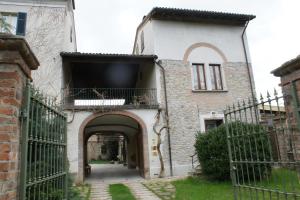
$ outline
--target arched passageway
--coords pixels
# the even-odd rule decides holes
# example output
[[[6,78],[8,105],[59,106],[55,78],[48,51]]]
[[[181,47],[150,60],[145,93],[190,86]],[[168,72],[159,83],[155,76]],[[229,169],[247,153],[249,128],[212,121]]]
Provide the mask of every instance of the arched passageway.
[[[81,183],[86,178],[94,179],[127,178],[138,177],[138,176],[146,178],[149,176],[149,166],[147,144],[147,134],[145,126],[142,120],[138,117],[128,112],[111,112],[107,113],[95,114],[89,117],[84,122],[81,127],[81,131],[79,135],[79,143],[80,147],[79,156],[79,171],[78,178]]]

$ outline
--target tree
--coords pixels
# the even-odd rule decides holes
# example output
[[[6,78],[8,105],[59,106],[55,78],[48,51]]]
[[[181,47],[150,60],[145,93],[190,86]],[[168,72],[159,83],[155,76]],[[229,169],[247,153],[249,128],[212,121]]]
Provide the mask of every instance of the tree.
[[[165,170],[164,163],[161,151],[160,148],[162,139],[161,141],[161,139],[162,131],[168,127],[166,126],[161,127],[158,131],[159,122],[160,122],[161,111],[159,108],[157,115],[155,116],[156,120],[154,126],[153,125],[153,130],[157,136],[157,144],[156,146],[160,162],[160,171],[159,178],[161,178],[165,176]]]
[[[3,33],[7,33],[12,34],[11,29],[12,31],[12,26],[8,23],[7,23],[5,18],[0,12],[0,32]]]

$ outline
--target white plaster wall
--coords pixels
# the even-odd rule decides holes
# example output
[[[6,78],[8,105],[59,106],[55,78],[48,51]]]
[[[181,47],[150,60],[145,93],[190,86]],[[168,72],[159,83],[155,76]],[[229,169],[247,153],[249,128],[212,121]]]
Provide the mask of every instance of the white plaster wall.
[[[60,56],[60,52],[65,51],[76,51],[76,43],[74,21],[73,10],[70,5],[70,2],[66,2],[40,1],[35,3],[17,2],[19,3],[0,1],[0,12],[27,12],[26,31],[25,37],[30,46],[37,57],[40,63],[38,70],[32,72],[33,83],[45,93],[51,96],[59,99],[62,86],[62,61]],[[74,41],[70,42],[70,28],[74,29],[73,34]]]
[[[78,161],[79,145],[78,136],[80,127],[85,119],[93,113],[91,112],[83,111],[74,113],[70,111],[66,111],[68,115],[68,121],[69,121],[67,129],[68,143],[68,157],[70,165],[70,173],[78,173]],[[153,125],[155,122],[155,115],[157,114],[157,110],[150,110],[137,109],[135,110],[128,110],[126,111],[136,115],[142,119],[146,125],[148,137],[148,146],[150,174],[150,178],[157,177],[159,170],[159,160],[157,155],[152,151],[152,147],[156,145],[157,138],[155,133],[153,131]],[[164,138],[166,137],[161,137]]]
[[[74,113],[70,111],[64,111],[66,112],[68,117],[67,134],[67,148],[68,154],[69,168],[71,173],[77,173],[78,171],[78,162],[79,144],[79,140],[78,142],[79,136],[79,130],[81,125],[86,118],[92,114],[91,112],[85,112],[87,111],[80,112],[76,112]]]
[[[154,36],[152,22],[151,20],[149,21],[141,27],[140,31],[138,31],[136,38],[136,44],[134,48],[134,54],[153,54],[154,52]],[[144,40],[145,48],[143,52],[141,52],[141,36],[142,30],[144,33]],[[137,48],[136,50],[137,45],[139,50],[137,53]]]
[[[157,55],[159,59],[182,60],[185,52],[190,46],[196,43],[204,42],[209,43],[219,48],[226,56],[229,62],[245,62],[245,56],[244,54],[241,36],[243,31],[243,26],[220,25],[212,24],[206,24],[186,22],[165,21],[153,20],[151,23],[153,28],[154,40],[154,49],[153,53]]]
[[[138,116],[143,120],[146,125],[148,137],[148,146],[149,158],[149,162],[150,178],[158,177],[157,176],[159,171],[159,167],[160,165],[158,155],[152,150],[153,146],[156,146],[157,142],[157,137],[153,130],[153,126],[155,122],[155,117],[157,113],[157,110],[147,110],[140,109],[136,110],[128,110],[128,112],[131,112]],[[165,143],[165,141],[162,141],[162,143]],[[162,150],[163,152],[163,148],[161,148]],[[164,139],[164,137],[161,138]],[[164,152],[161,153],[164,154]]]

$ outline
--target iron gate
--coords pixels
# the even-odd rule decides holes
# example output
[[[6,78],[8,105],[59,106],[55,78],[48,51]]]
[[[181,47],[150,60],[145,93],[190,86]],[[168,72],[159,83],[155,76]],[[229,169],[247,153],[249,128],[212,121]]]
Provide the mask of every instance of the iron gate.
[[[27,82],[24,106],[22,112],[22,128],[21,161],[20,199],[25,200],[63,200],[67,199],[67,169],[66,124],[66,118],[62,111],[55,105],[54,101],[47,98],[32,87],[30,83]]]
[[[299,170],[300,136],[298,127],[299,123],[299,110],[296,96],[293,91],[285,96],[279,96],[275,90],[273,97],[268,93],[264,99],[261,95],[260,100],[253,100],[249,99],[227,107],[225,114],[225,119],[231,172],[231,176],[234,192],[234,199],[270,199],[300,199]]]

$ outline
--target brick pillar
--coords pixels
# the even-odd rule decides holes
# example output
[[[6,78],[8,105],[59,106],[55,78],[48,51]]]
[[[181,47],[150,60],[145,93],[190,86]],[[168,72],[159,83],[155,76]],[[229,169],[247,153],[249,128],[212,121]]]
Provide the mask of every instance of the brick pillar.
[[[20,148],[21,129],[19,120],[21,105],[22,107],[22,99],[27,78],[31,79],[31,70],[37,69],[39,64],[36,58],[30,49],[28,44],[23,38],[19,37],[0,34],[0,200],[11,200],[18,199],[18,194],[20,165],[19,161],[20,161],[21,152],[19,152]]]

